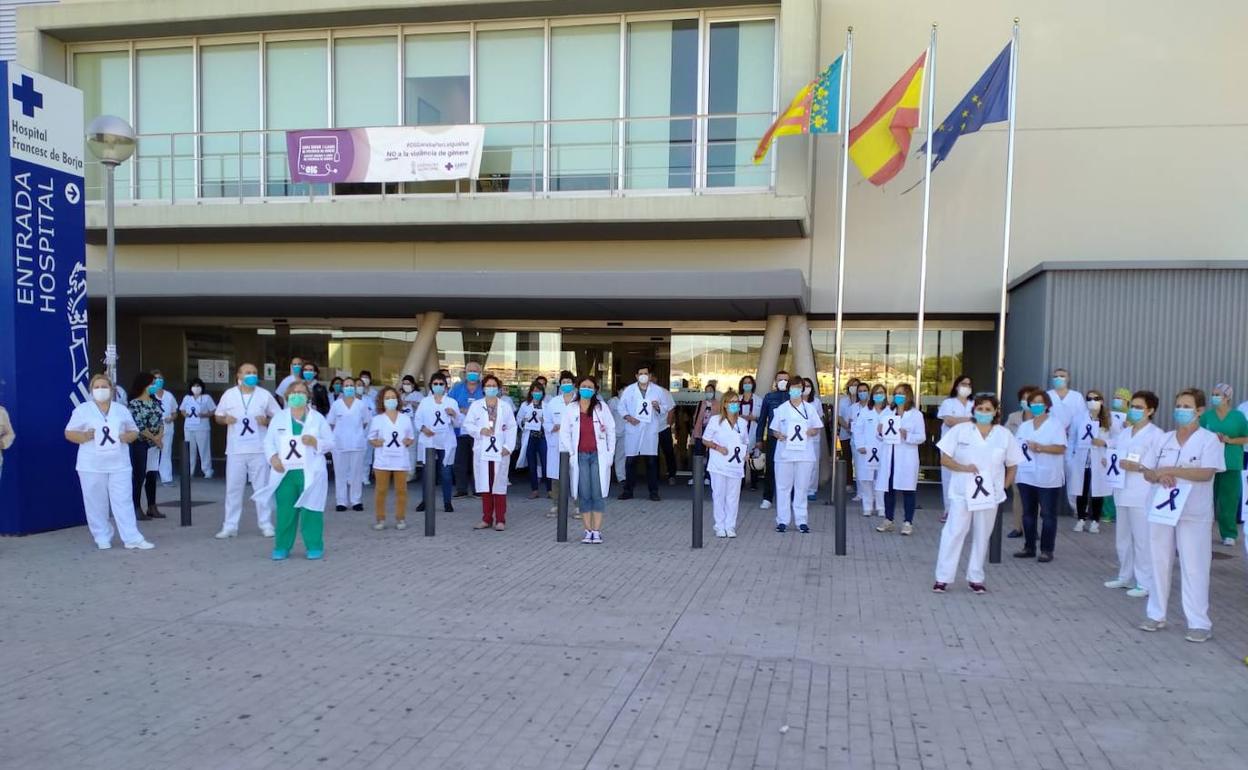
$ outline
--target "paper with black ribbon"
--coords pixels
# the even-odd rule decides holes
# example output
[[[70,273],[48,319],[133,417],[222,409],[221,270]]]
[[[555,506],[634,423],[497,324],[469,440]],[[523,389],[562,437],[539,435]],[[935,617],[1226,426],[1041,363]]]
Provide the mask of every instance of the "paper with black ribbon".
[[[1034,466],[1034,450],[1031,449],[1029,440],[1019,440],[1018,442],[1022,457],[1022,461],[1018,463],[1018,468],[1030,468]]]
[[[886,444],[893,445],[899,444],[901,440],[900,432],[902,419],[898,416],[889,416],[881,419],[879,425],[879,432],[881,440]]]
[[[306,468],[306,456],[309,449],[298,436],[288,435],[279,444],[279,458],[286,471],[299,470]]]
[[[966,473],[963,491],[968,510],[977,511],[994,509],[997,505],[991,479],[979,473]]]
[[[1103,470],[1107,487],[1114,489],[1125,489],[1126,472],[1122,467],[1122,463],[1126,458],[1117,448],[1111,447],[1105,451]]]
[[[482,446],[482,456],[484,460],[496,462],[501,461],[502,457],[502,447],[500,437],[496,435],[484,436],[480,438]]]
[[[1154,485],[1154,492],[1149,504],[1148,515],[1148,522],[1174,527],[1177,523],[1192,489],[1191,483],[1180,479],[1173,488],[1169,488],[1159,485]]]
[[[1078,448],[1083,449],[1090,448],[1094,439],[1098,437],[1099,423],[1092,421],[1087,421],[1080,426],[1078,436],[1077,444]]]

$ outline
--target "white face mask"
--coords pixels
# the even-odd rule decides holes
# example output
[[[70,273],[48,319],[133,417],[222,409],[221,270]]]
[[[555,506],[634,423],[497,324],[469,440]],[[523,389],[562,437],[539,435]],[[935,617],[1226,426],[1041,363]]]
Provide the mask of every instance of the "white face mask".
[[[191,390],[193,395],[198,396],[202,394],[202,387],[198,386],[192,386]]]
[[[409,393],[409,394],[413,392],[413,386],[409,383],[405,383],[401,386],[404,393]]]
[[[92,391],[93,400],[99,403],[107,403],[111,397],[111,388],[94,388]]]
[[[969,398],[972,394],[972,388],[968,386],[959,386],[957,389],[957,395],[963,398]]]
[[[637,377],[637,382],[642,385],[648,384],[650,378],[648,374],[639,374]]]
[[[1087,401],[1087,408],[1090,415],[1097,415],[1101,409],[1102,403],[1098,401]]]
[[[364,387],[368,387],[371,383],[371,379],[367,377],[363,377],[360,381]]]
[[[783,391],[788,389],[788,379],[781,379],[777,381],[777,390]]]

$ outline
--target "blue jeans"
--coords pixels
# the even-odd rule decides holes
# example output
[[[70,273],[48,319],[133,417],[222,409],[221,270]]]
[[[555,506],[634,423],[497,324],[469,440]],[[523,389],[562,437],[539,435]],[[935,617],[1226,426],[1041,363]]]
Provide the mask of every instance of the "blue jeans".
[[[893,466],[890,466],[890,473],[887,486],[884,495],[885,513],[886,519],[890,522],[894,520],[894,515],[897,491],[893,489]],[[900,491],[903,498],[904,518],[905,523],[912,523],[916,506],[916,491]]]
[[[453,484],[452,479],[452,469],[444,466],[445,450],[435,450],[436,459],[434,472],[436,473],[435,480],[440,484],[444,502],[444,508],[449,508],[451,504]],[[423,500],[424,504],[431,505],[431,501]],[[425,467],[424,472],[430,472],[431,468]]]
[[[582,514],[589,513],[605,513],[605,502],[599,472],[599,458],[597,452],[578,452],[577,458],[578,468],[578,481],[577,498],[579,510]]]
[[[551,490],[551,480],[547,478],[548,474],[546,466],[547,446],[547,440],[544,434],[533,432],[529,434],[526,456],[531,491],[538,491],[543,478],[547,492]]]
[[[1043,488],[1025,484],[1017,484],[1023,517],[1023,528],[1026,550],[1032,551],[1036,550],[1037,530],[1037,512],[1041,521],[1039,537],[1039,550],[1044,553],[1052,553],[1055,545],[1057,522],[1057,513],[1061,487]]]

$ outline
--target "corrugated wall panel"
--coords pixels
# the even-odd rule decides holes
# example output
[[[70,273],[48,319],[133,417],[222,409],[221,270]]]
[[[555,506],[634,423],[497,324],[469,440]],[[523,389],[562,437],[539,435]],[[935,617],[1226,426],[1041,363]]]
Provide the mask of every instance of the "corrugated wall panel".
[[[0,0],[0,60],[9,61],[16,59],[16,11],[18,6],[26,5],[49,4],[57,2],[57,0]]]
[[[1051,274],[1042,273],[1010,292],[1006,327],[1006,358],[1003,382],[1004,395],[1002,400],[1007,411],[1015,410],[1014,396],[1019,388],[1027,384],[1043,384],[1046,380],[1048,325],[1048,295],[1051,282]]]

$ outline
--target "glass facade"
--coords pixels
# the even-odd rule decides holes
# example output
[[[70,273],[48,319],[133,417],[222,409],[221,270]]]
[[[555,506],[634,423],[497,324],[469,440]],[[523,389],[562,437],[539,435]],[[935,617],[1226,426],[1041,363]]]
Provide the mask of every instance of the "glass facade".
[[[136,130],[140,135],[134,163],[137,176],[137,194],[140,199],[188,199],[194,197],[195,185],[194,150],[194,127],[193,50],[189,47],[143,49],[136,52]]]
[[[619,121],[613,119],[619,112],[620,34],[619,25],[588,25],[551,29],[551,48],[550,96],[552,121],[581,121],[573,123],[553,122],[550,127],[550,159],[551,189],[558,191],[587,190],[607,190],[618,186],[618,160],[616,151]]]
[[[535,191],[542,185],[541,155],[543,144],[542,120],[544,111],[544,30],[539,28],[487,31],[477,35],[477,123],[517,123],[513,125],[487,125],[479,184],[482,190],[498,192]]]
[[[769,170],[767,165],[752,165],[752,155],[759,141],[770,125],[775,75],[775,22],[771,20],[715,23],[710,25],[710,40],[707,112],[712,115],[762,114],[708,119],[706,182],[707,187],[764,187],[768,185]]]
[[[396,98],[398,86],[398,45],[396,37],[337,38],[334,42],[334,126],[341,127],[389,126],[399,124]]]
[[[206,197],[259,196],[261,132],[254,130],[260,128],[260,59],[258,42],[204,47],[200,53],[200,110],[201,130],[205,132],[201,139],[201,196]]]
[[[292,129],[324,126],[328,124],[328,61],[327,42],[323,39],[267,43],[265,61],[266,81],[265,100],[267,129]],[[307,183],[291,183],[289,179],[285,135],[279,131],[266,133],[266,194],[270,196],[307,195],[311,192],[322,194],[329,192],[327,185],[312,185],[317,189],[310,191]]]
[[[642,22],[629,24],[628,32],[627,115],[634,118],[660,118],[666,116],[690,116],[698,113],[698,62],[699,26],[697,18],[670,21]],[[628,122],[626,145],[626,187],[630,189],[659,188],[692,188],[694,184],[695,160],[694,137],[697,121],[688,117],[674,120],[642,120]]]
[[[74,58],[74,82],[84,93],[84,129],[98,115],[114,115],[129,119],[131,114],[130,73],[129,51],[78,53]],[[89,163],[85,170],[86,174],[85,183],[89,192],[100,196],[105,184],[105,171],[101,165]],[[116,169],[116,187],[119,199],[129,198],[131,189],[130,176],[134,164],[123,164]]]

